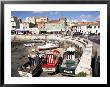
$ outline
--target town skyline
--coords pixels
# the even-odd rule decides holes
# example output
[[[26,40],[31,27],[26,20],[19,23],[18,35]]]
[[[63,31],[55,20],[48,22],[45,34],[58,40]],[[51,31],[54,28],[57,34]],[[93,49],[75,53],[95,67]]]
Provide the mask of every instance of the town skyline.
[[[44,16],[45,16],[49,18],[49,20],[52,20],[59,19],[60,17],[64,17],[68,19],[68,20],[72,20],[85,21],[93,21],[100,20],[100,11],[12,11],[11,14],[11,16],[15,16],[22,19],[23,20],[27,19],[25,18],[27,17],[36,16],[34,17],[41,16],[39,17]]]

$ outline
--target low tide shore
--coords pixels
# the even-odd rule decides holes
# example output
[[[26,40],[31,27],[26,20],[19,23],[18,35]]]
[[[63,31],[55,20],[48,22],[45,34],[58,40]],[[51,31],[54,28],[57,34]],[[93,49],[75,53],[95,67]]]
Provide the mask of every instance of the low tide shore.
[[[24,63],[28,61],[28,57],[29,51],[30,49],[31,51],[32,47],[26,47],[22,44],[29,43],[34,43],[31,41],[23,41],[15,40],[17,41],[12,41],[11,44],[11,76],[14,77],[19,77],[17,70],[17,68],[24,64]],[[64,47],[63,45],[62,47],[58,48],[57,48],[61,53],[62,55],[64,53],[66,48],[64,49],[65,48],[61,48]],[[42,43],[35,43],[34,49],[35,47],[37,50],[37,46],[42,45]],[[46,54],[47,53],[51,50],[45,50]]]

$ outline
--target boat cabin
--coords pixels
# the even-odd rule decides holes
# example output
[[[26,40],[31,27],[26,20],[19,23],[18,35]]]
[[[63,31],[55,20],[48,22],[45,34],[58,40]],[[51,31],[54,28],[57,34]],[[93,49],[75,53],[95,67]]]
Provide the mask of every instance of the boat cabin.
[[[53,52],[50,52],[45,55],[41,58],[42,62],[42,68],[44,72],[55,72],[56,71],[58,66],[60,62],[60,57],[61,59],[60,54],[60,52],[57,53],[56,51],[51,51]]]
[[[67,60],[74,60],[75,58],[75,47],[69,47],[69,49],[68,47],[66,51],[67,57],[66,56]]]

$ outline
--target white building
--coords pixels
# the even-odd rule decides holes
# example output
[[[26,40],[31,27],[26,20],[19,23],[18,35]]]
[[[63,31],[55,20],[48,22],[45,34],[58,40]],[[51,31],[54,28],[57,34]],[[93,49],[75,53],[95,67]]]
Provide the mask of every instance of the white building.
[[[33,28],[29,28],[29,32],[32,32],[32,34],[39,34],[39,29],[35,27]]]
[[[21,19],[18,18],[14,16],[11,16],[11,29],[14,30],[17,28],[21,27],[20,26]]]
[[[48,21],[48,17],[36,17],[36,22],[47,22]]]
[[[24,22],[20,23],[20,29],[29,29],[29,23],[27,22]]]
[[[98,34],[100,33],[100,21],[96,21],[94,22],[72,22],[69,24],[69,28],[70,26],[74,33],[77,32],[79,32],[83,34],[89,34],[87,33],[91,34],[89,33]]]
[[[35,17],[33,16],[31,17],[26,17],[26,22],[32,23],[35,24]]]

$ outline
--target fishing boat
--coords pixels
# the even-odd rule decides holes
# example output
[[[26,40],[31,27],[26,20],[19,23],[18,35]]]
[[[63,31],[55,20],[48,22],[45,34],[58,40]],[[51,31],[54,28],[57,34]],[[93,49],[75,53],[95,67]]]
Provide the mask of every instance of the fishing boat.
[[[64,52],[62,63],[59,67],[59,70],[62,75],[75,76],[75,70],[77,66],[78,62],[75,58],[75,47],[71,47],[67,48],[67,49],[65,53]]]
[[[24,44],[25,47],[32,47],[32,44]]]
[[[42,62],[42,66],[43,72],[52,73],[57,73],[57,72],[59,69],[59,65],[61,62],[62,57],[61,56],[59,51],[55,50],[54,50],[50,52],[45,55],[41,58]]]
[[[49,49],[58,48],[59,46],[59,44],[53,43],[47,43],[41,46],[38,46],[38,50],[45,50]]]

